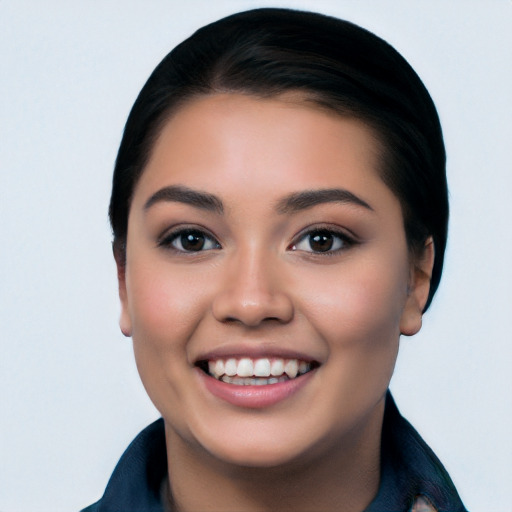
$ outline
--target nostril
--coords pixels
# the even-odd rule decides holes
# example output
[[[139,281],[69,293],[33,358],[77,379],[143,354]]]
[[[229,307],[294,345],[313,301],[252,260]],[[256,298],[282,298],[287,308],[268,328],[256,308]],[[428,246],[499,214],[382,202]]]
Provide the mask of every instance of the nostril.
[[[277,282],[273,281],[270,288],[263,286],[259,280],[256,284],[252,281],[246,282],[241,276],[237,281],[237,286],[227,286],[215,296],[212,305],[212,311],[214,316],[218,321],[226,323],[240,323],[252,328],[269,322],[287,323],[292,319],[294,309],[292,300],[284,290],[280,289]]]
[[[286,323],[287,320],[282,319],[276,316],[271,316],[260,318],[249,318],[247,314],[244,319],[233,317],[235,316],[229,316],[224,319],[224,322],[229,323],[242,323],[249,326],[258,326],[263,323],[269,322]]]

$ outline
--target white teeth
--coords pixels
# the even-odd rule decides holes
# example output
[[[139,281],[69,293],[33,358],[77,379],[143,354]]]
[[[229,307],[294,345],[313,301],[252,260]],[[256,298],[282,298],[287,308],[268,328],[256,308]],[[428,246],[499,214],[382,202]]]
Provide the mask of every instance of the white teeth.
[[[267,385],[271,384],[275,384],[289,380],[288,376],[283,376],[279,378],[273,377],[268,379],[262,378],[252,378],[230,377],[224,374],[220,380],[226,383],[243,386],[249,385],[254,386],[254,385],[259,386]]]
[[[225,373],[224,367],[224,363],[221,359],[214,361],[209,361],[208,364],[208,368],[210,373],[218,379],[219,378]]]
[[[302,374],[306,373],[309,369],[310,365],[304,361],[300,361],[298,369],[298,373],[301,374]]]
[[[283,359],[274,359],[271,364],[270,373],[273,376],[279,376],[283,374],[284,372],[284,363]]]
[[[208,370],[210,375],[225,382],[238,385],[260,385],[273,384],[295,378],[308,372],[311,370],[311,363],[294,359],[270,358],[261,358],[254,360],[248,357],[244,357],[239,359],[234,358],[230,358],[226,360],[220,359],[208,361]]]
[[[229,376],[233,376],[237,374],[237,363],[236,359],[232,358],[231,358],[226,361],[225,366],[225,374]]]
[[[271,367],[270,362],[268,358],[263,358],[265,359],[259,359],[255,361],[254,368],[254,375],[258,377],[269,377],[271,373]]]
[[[237,368],[237,375],[240,377],[249,377],[254,375],[254,365],[252,360],[248,358],[243,358],[239,360]]]
[[[218,359],[215,364],[214,369],[214,374],[217,378],[221,376],[225,373],[225,367],[223,360],[219,359]]]
[[[298,361],[294,359],[292,359],[287,361],[284,367],[284,371],[288,376],[291,380],[292,379],[296,377],[298,373]]]

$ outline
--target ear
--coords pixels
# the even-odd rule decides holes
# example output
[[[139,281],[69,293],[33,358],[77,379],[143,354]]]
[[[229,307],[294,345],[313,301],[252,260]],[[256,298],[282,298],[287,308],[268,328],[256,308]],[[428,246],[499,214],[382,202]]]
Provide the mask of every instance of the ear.
[[[126,281],[126,252],[125,245],[119,246],[114,242],[113,247],[113,251],[117,269],[118,287],[119,295],[121,304],[120,327],[121,331],[125,336],[130,337],[132,334],[132,329],[131,318],[129,312]]]
[[[422,255],[411,264],[411,274],[409,279],[408,294],[401,318],[400,323],[400,331],[402,335],[411,336],[417,333],[421,328],[423,310],[427,301],[429,293],[433,266],[434,262],[435,250],[432,236],[426,240]]]

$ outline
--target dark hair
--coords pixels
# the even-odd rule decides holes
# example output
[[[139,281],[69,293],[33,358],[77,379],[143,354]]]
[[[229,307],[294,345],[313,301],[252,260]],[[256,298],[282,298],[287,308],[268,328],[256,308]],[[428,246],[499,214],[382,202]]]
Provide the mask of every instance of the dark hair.
[[[319,14],[285,9],[263,8],[235,14],[203,27],[169,53],[156,68],[137,97],[127,121],[115,165],[109,214],[114,236],[114,250],[117,260],[124,263],[129,209],[134,189],[151,153],[154,143],[166,121],[179,106],[193,97],[224,92],[236,92],[270,98],[287,92],[298,92],[304,99],[341,115],[360,119],[375,130],[382,146],[381,178],[401,202],[407,240],[410,250],[420,256],[429,235],[434,239],[435,256],[429,296],[425,309],[429,306],[440,280],[446,243],[448,216],[448,197],[445,168],[445,151],[439,119],[431,97],[420,79],[404,58],[387,43],[370,32],[349,22]]]

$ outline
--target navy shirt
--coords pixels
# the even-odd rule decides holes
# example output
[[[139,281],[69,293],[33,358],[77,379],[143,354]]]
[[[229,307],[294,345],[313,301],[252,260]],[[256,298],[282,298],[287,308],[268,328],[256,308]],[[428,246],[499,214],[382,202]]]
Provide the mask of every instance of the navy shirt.
[[[390,393],[387,393],[382,433],[381,454],[381,479],[378,494],[364,512],[409,512],[418,496],[425,497],[438,512],[467,512],[448,474],[439,460],[413,427],[400,414]],[[163,499],[163,486],[167,477],[167,461],[163,418],[159,419],[141,432],[129,446],[118,463],[109,481],[103,497],[98,501],[81,512],[166,512]]]

